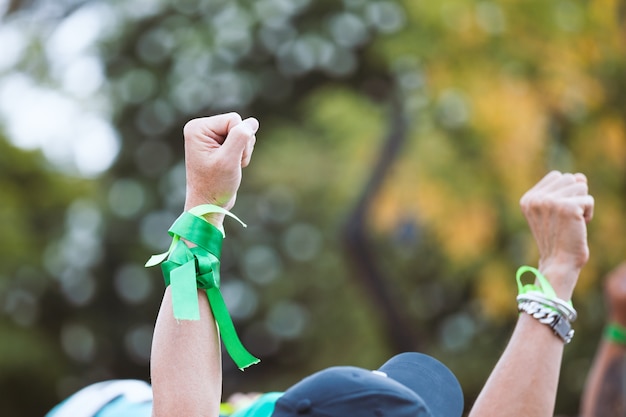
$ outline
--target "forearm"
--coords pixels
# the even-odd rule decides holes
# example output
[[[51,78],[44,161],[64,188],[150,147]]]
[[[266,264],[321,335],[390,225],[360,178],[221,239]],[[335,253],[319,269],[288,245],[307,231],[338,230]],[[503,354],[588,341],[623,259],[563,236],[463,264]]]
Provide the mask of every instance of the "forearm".
[[[471,410],[469,417],[517,417],[521,416],[532,417],[553,417],[555,402],[555,394],[558,383],[564,344],[553,332],[549,327],[541,323],[524,312],[520,316],[510,341]]]
[[[609,341],[602,340],[599,346],[584,389],[581,406],[581,417],[610,417],[626,415],[626,387],[624,381],[626,369],[625,355],[626,351],[625,347]]]
[[[153,417],[218,417],[221,397],[221,383],[222,379],[220,341],[214,319],[206,295],[203,291],[197,291],[200,310],[200,321],[184,320],[178,321],[173,317],[171,293],[169,286],[165,292],[156,322],[151,353],[151,376],[154,395]]]
[[[526,313],[521,313],[510,341],[472,409],[469,417],[482,417],[501,416],[552,417],[554,410],[564,345],[563,339],[554,334],[553,329]],[[580,270],[574,267],[553,263],[549,269],[544,266],[541,272],[543,276],[551,278],[550,282],[557,297],[569,301]]]
[[[219,230],[206,226],[203,221],[193,218],[196,213],[184,215],[182,221],[173,232],[189,247],[199,246],[193,251],[195,265],[191,265],[189,253],[184,256],[175,255],[179,242],[167,259],[182,268],[174,276],[172,271],[165,279],[171,283],[165,292],[155,327],[151,356],[151,373],[154,397],[153,417],[218,417],[222,387],[221,348],[220,339],[212,308],[216,311],[217,318],[227,324],[222,330],[226,341],[232,341],[234,337],[226,337],[230,320],[220,294],[215,292],[215,283],[219,277],[214,274],[219,266],[219,248],[216,240],[224,218],[223,214],[209,212],[204,218]],[[190,120],[184,128],[186,187],[185,212],[200,205],[213,204],[228,210],[233,207],[242,176],[242,168],[249,164],[256,139],[255,134],[259,126],[257,119],[249,118],[243,121],[237,112]],[[196,320],[195,304],[180,304],[194,299],[193,286],[190,289],[192,266],[195,266],[196,283],[208,290],[197,290],[200,320]],[[242,367],[254,362],[255,358],[243,349],[249,357],[239,358]],[[172,303],[172,285],[175,285],[177,315],[181,320],[175,318]],[[208,296],[219,304],[209,305]],[[209,271],[214,281],[207,281]]]

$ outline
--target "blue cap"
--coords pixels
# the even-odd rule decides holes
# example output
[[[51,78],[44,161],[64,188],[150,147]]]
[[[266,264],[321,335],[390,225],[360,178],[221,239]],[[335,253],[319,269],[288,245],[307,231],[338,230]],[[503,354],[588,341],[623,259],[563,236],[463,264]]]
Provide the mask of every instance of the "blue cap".
[[[261,397],[258,402],[246,409],[234,414],[233,417],[343,417],[347,416],[372,417],[460,417],[463,412],[463,394],[458,380],[448,368],[433,357],[418,353],[402,353],[392,358],[375,371],[349,366],[330,367],[305,378],[288,389],[284,394]]]
[[[459,417],[463,414],[464,398],[460,383],[450,369],[433,357],[421,353],[412,352],[396,355],[380,367],[379,371],[386,373],[388,377],[404,385],[420,396],[428,406],[433,417]]]

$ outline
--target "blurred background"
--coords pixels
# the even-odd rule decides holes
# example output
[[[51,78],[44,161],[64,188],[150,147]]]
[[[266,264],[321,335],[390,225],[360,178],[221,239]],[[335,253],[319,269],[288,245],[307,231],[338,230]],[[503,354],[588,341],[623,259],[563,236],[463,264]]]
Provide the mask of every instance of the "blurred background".
[[[597,207],[589,232],[591,259],[581,277],[573,301],[579,312],[575,339],[566,347],[556,413],[576,416],[581,391],[604,323],[603,276],[626,257],[624,205],[626,201],[626,65],[624,40],[626,3],[618,0],[449,0],[427,1],[397,0],[0,0],[0,408],[5,416],[40,417],[64,397],[87,384],[109,378],[149,378],[148,364],[153,325],[164,287],[159,268],[144,269],[148,256],[168,248],[167,229],[184,207],[183,126],[188,119],[232,110],[261,121],[253,162],[246,170],[234,212],[248,224],[247,230],[227,219],[222,266],[223,293],[245,345],[263,362],[241,373],[225,355],[225,397],[234,392],[281,390],[308,373],[330,365],[349,364],[375,369],[395,352],[415,349],[437,356],[459,376],[470,407],[508,340],[517,315],[515,271],[522,264],[537,265],[536,250],[518,206],[520,196],[550,169],[586,172]]]

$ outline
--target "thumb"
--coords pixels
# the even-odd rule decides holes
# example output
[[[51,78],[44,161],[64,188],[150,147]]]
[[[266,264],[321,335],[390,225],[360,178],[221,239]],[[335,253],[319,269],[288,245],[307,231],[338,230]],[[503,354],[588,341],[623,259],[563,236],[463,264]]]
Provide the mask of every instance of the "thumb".
[[[222,146],[222,151],[228,159],[232,158],[237,161],[241,161],[242,155],[247,146],[250,141],[254,140],[255,134],[259,127],[259,123],[257,119],[251,117],[244,120],[240,123],[234,126],[229,132]]]

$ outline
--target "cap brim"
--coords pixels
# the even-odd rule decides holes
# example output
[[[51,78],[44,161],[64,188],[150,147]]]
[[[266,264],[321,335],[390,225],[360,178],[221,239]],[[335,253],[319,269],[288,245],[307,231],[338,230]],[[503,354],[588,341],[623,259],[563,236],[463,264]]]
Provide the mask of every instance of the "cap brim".
[[[413,352],[406,352],[394,356],[378,369],[383,372],[389,377],[401,383],[411,389],[423,399],[434,417],[462,417],[464,400],[462,389],[456,377],[443,363],[432,357],[424,354]]]

